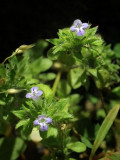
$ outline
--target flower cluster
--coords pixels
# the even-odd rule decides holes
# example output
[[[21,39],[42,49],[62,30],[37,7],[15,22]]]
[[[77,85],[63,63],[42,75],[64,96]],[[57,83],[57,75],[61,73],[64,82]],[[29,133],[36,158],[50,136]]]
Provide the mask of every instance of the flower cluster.
[[[52,122],[52,118],[49,118],[48,116],[48,118],[44,115],[39,115],[37,119],[33,122],[34,125],[39,126],[40,126],[40,130],[43,131],[47,131],[48,129],[48,125],[46,124],[51,124]]]
[[[88,27],[88,23],[82,23],[81,20],[78,19],[74,21],[73,26],[69,29],[73,32],[77,31],[77,36],[81,36],[85,34],[85,31],[82,29],[86,29]]]
[[[33,100],[37,100],[39,97],[40,96],[44,93],[40,90],[38,90],[38,87],[32,87],[31,89],[31,93],[27,93],[26,96],[26,98],[32,98]]]

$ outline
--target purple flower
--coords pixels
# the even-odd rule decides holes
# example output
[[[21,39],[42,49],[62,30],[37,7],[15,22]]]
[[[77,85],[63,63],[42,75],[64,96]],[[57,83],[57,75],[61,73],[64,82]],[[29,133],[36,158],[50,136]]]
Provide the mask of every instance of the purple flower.
[[[78,19],[74,21],[73,26],[69,29],[73,32],[77,31],[77,36],[81,36],[85,34],[85,31],[82,29],[86,29],[88,27],[88,23],[82,23],[81,20]]]
[[[52,122],[52,118],[48,117],[47,119],[45,115],[39,115],[37,119],[33,122],[34,125],[39,126],[40,126],[40,130],[43,131],[47,131],[48,129],[48,125],[46,124],[51,124]]]
[[[40,90],[38,90],[38,87],[32,87],[31,89],[31,93],[27,93],[26,96],[26,98],[32,98],[33,100],[37,100],[39,97],[40,96],[44,93]]]

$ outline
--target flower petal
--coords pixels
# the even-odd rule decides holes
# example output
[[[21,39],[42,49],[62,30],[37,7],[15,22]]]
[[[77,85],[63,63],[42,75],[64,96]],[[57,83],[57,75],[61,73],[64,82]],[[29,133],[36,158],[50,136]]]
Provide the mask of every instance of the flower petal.
[[[40,120],[45,119],[47,117],[44,115],[39,115],[38,118]]]
[[[26,96],[26,98],[31,98],[33,95],[31,93],[27,93]]]
[[[31,90],[31,92],[36,92],[38,89],[38,87],[32,87]]]
[[[41,124],[40,130],[43,131],[49,130],[48,129],[48,127],[46,123],[41,123],[40,126]]]
[[[74,21],[74,26],[77,26],[82,25],[82,24],[81,20],[78,19]]]
[[[34,94],[31,98],[35,101],[39,98],[38,96],[34,96]]]
[[[32,123],[37,126],[41,124],[40,123],[38,120],[36,120]]]
[[[39,90],[36,94],[37,96],[41,96],[43,93],[43,91]]]
[[[86,29],[88,27],[88,23],[82,23],[82,28]]]
[[[85,34],[85,32],[82,28],[77,31],[77,36],[81,36]]]
[[[45,117],[45,122],[48,124],[52,123],[52,118],[48,118],[50,117],[46,118]]]
[[[69,29],[73,32],[77,31],[76,30],[76,27],[74,26],[73,26]]]

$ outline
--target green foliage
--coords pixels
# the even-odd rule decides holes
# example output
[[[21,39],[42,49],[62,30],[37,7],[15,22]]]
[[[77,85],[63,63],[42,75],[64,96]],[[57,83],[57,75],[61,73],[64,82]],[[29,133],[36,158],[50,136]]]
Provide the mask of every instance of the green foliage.
[[[120,49],[120,43],[116,44],[113,50],[111,49],[111,45],[106,45],[104,41],[99,34],[96,34],[98,27],[91,28],[89,24],[89,28],[85,29],[85,34],[77,37],[76,32],[73,32],[68,28],[58,30],[58,38],[46,40],[48,41],[41,40],[32,45],[22,45],[13,52],[11,56],[7,57],[0,66],[0,137],[0,155],[2,160],[7,159],[13,160],[18,158],[24,151],[26,147],[26,140],[32,141],[32,139],[30,135],[33,128],[36,128],[40,135],[39,139],[42,139],[40,144],[48,148],[49,152],[48,156],[44,155],[42,158],[46,160],[48,159],[55,160],[59,159],[64,160],[74,160],[80,158],[77,156],[87,156],[87,159],[91,160],[97,150],[104,139],[106,143],[105,151],[110,148],[109,144],[113,144],[116,149],[120,144],[120,138],[117,136],[115,144],[111,138],[115,136],[116,133],[119,132],[119,114],[117,121],[115,119],[119,110],[119,105],[114,106],[115,104],[119,104],[120,92],[120,79],[119,75],[120,65],[120,57],[119,53]],[[48,130],[42,132],[40,129],[41,124],[36,127],[33,123],[38,117],[40,114],[52,118],[52,123],[48,124]],[[43,93],[36,101],[31,98],[26,98],[26,94],[31,92],[31,87],[38,87]],[[115,133],[111,132],[110,128],[115,120]],[[48,51],[48,42],[49,42],[53,45]],[[115,154],[111,159],[118,159],[117,155]],[[89,150],[92,150],[89,158]],[[7,148],[6,152],[3,148]],[[81,153],[85,151],[85,155]],[[35,92],[31,94],[36,94]],[[9,147],[11,143],[11,148]]]
[[[120,158],[120,154],[116,153],[117,154],[113,153],[112,156],[106,156],[112,160],[119,160]]]
[[[10,160],[16,160],[19,156],[21,154],[25,151],[26,147],[26,145],[22,139],[18,137],[14,138],[15,137],[11,137],[9,138],[0,138],[0,156],[2,160],[7,160],[5,159]]]
[[[102,142],[108,132],[114,121],[120,108],[119,104],[117,105],[113,108],[112,108],[104,120],[98,132],[95,140],[93,146],[90,157],[90,160],[92,160],[92,158],[98,148]]]
[[[67,146],[67,148],[75,152],[79,152],[77,153],[84,152],[86,149],[86,145],[85,147],[84,143],[78,142],[72,142],[74,143],[69,143]]]
[[[114,46],[114,50],[116,58],[119,58],[120,60],[120,43],[118,43]]]

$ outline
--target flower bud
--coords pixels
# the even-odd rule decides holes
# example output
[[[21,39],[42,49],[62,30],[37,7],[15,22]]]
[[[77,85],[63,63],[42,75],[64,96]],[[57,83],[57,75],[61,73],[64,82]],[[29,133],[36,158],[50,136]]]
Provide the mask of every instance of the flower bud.
[[[21,92],[21,90],[15,89],[8,89],[6,92],[9,94],[15,94]]]

